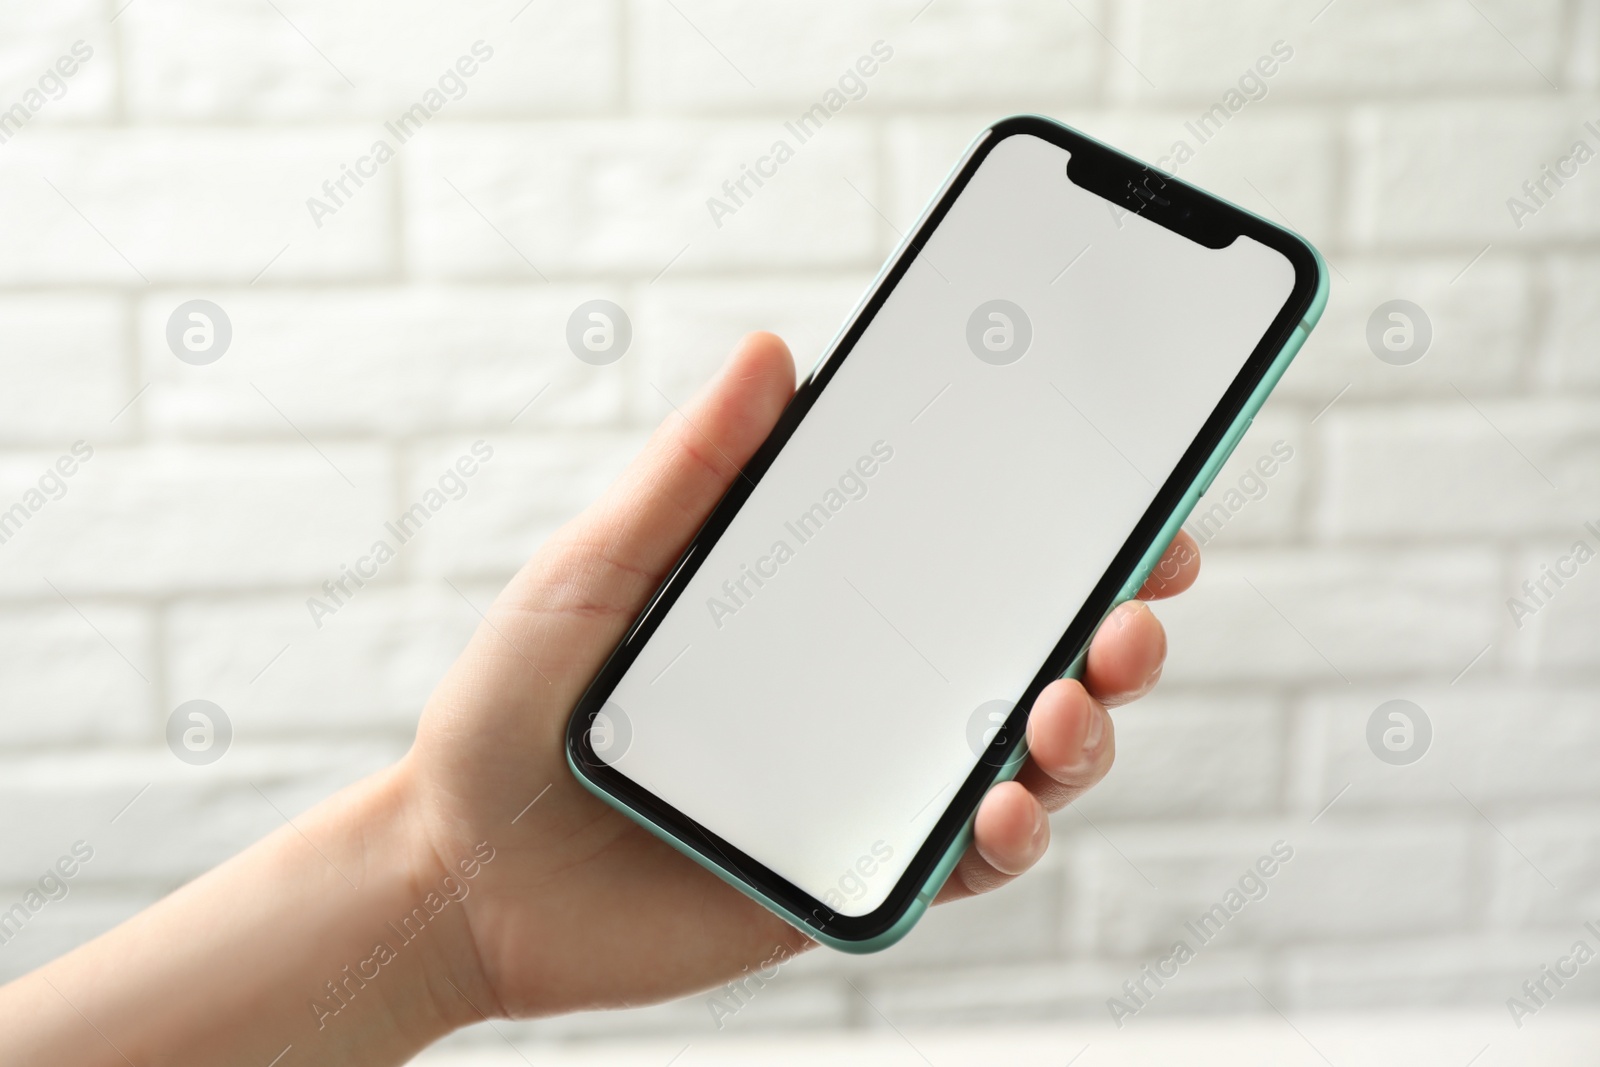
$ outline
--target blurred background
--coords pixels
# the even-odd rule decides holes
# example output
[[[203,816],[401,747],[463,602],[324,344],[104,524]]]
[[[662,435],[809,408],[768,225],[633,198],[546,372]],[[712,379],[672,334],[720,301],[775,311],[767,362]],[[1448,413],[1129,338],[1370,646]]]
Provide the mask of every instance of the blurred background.
[[[932,913],[900,947],[866,959],[819,951],[790,964],[718,1028],[711,995],[641,1010],[476,1027],[424,1057],[430,1063],[988,1062],[1003,1049],[1053,1063],[1594,1062],[1600,977],[1583,970],[1534,1000],[1523,989],[1600,927],[1600,541],[1600,3],[1595,0],[1129,0],[913,0],[749,5],[707,0],[311,3],[307,0],[36,0],[0,8],[0,193],[0,910],[80,841],[94,852],[68,889],[0,943],[0,979],[13,977],[105,929],[406,749],[421,705],[499,587],[549,531],[591,499],[746,330],[778,331],[808,369],[973,135],[999,116],[1028,110],[1056,117],[1306,235],[1328,257],[1333,297],[1318,329],[1189,524],[1207,552],[1199,585],[1162,610],[1172,651],[1159,693],[1117,713],[1119,761],[1105,786],[1059,816],[1043,868],[991,897]],[[306,606],[480,439],[494,455],[354,597],[325,614]],[[1137,1000],[1124,991],[1280,841],[1293,855],[1166,985]],[[622,359],[593,367],[567,348],[568,316],[595,298],[621,306],[633,333]],[[738,201],[724,190],[781,139],[794,156]],[[802,143],[786,124],[821,104],[828,118]],[[841,84],[860,56],[877,54],[873,76]]]

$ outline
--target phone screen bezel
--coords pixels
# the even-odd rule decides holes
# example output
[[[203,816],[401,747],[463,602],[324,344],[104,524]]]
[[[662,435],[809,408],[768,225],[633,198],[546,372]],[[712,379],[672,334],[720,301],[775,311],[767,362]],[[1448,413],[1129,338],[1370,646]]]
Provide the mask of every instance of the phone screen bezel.
[[[1027,712],[1041,690],[1069,669],[1157,536],[1231,428],[1314,302],[1321,275],[1312,249],[1296,235],[1055,122],[1038,116],[1020,116],[1000,121],[986,130],[913,233],[907,238],[852,321],[782,413],[774,429],[730,487],[574,708],[567,730],[568,757],[590,783],[737,880],[743,881],[820,933],[842,941],[868,941],[889,931],[907,912],[1023,737]],[[840,914],[716,835],[598,757],[590,744],[591,724],[708,554],[835,374],[985,159],[1005,138],[1033,134],[1070,152],[1067,178],[1108,201],[1211,247],[1221,247],[1244,234],[1283,254],[1294,267],[1294,283],[1287,300],[1044,663],[987,750],[953,798],[882,905],[856,917]]]

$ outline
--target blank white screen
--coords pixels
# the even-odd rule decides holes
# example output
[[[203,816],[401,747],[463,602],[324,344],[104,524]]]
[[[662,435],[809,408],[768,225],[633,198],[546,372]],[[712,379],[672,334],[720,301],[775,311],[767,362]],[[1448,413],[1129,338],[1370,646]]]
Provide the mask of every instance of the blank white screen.
[[[1290,294],[1294,268],[1282,254],[1243,236],[1222,251],[1205,248],[1079,188],[1064,176],[1068,152],[1030,135],[1015,135],[996,145],[610,697],[629,723],[627,747],[598,755],[676,808],[844,915],[863,915],[881,904],[978,759],[967,737],[973,711],[989,700],[1018,700]],[[1027,353],[1008,366],[981,361],[968,346],[968,319],[979,305],[999,297],[1022,307],[1033,329]]]

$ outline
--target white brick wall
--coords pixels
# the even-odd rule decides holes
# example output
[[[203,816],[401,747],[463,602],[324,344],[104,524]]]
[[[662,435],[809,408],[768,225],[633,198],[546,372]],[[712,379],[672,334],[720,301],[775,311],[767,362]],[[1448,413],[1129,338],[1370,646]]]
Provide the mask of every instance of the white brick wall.
[[[139,0],[30,1],[0,12],[0,109],[82,39],[94,54],[0,153],[0,506],[9,506],[79,439],[95,454],[0,552],[0,900],[80,837],[98,850],[72,894],[0,952],[0,977],[12,976],[116,921],[277,824],[252,783],[292,813],[404,749],[421,702],[476,620],[444,578],[483,605],[541,538],[606,484],[672,400],[686,397],[743,331],[776,328],[809,366],[973,133],[1009,111],[1050,113],[1150,159],[1161,156],[1279,40],[1294,52],[1180,173],[1316,240],[1336,272],[1325,321],[1202,505],[1202,513],[1280,440],[1295,450],[1261,495],[1208,534],[1206,571],[1192,594],[1164,608],[1172,654],[1160,694],[1119,713],[1119,766],[1102,790],[1056,819],[1056,846],[1040,871],[991,898],[935,913],[897,950],[865,960],[820,953],[794,963],[731,1026],[742,1034],[815,1026],[986,1025],[1073,1018],[1106,1030],[1105,1002],[1279,837],[1297,850],[1270,888],[1131,1024],[1213,1010],[1268,1012],[1246,977],[1288,1012],[1449,1004],[1513,1032],[1503,1000],[1600,912],[1600,564],[1585,568],[1519,629],[1504,602],[1600,517],[1600,163],[1585,166],[1519,229],[1505,204],[1600,117],[1600,4],[1593,0],[1243,0],[1206,6],[1175,0],[906,0],[748,5],[708,0],[437,4]],[[318,630],[303,601],[476,439],[492,443],[495,458],[367,590]],[[893,49],[865,91],[734,215],[715,225],[704,204],[880,39]],[[305,207],[479,39],[493,49],[461,93],[319,227]],[[702,998],[653,1009],[501,1027],[523,1045],[610,1033],[717,1042]],[[628,357],[606,369],[578,364],[561,341],[567,313],[596,295],[627,307],[636,331]],[[208,768],[178,764],[161,740],[169,711],[194,697],[218,701],[234,721],[234,749]],[[1412,767],[1380,763],[1364,740],[1368,715],[1391,698],[1413,699],[1432,717],[1433,750]],[[174,360],[163,338],[171,310],[193,297],[217,301],[234,324],[231,351],[208,367]],[[1395,297],[1423,306],[1435,336],[1421,363],[1390,367],[1366,348],[1368,315]],[[1600,998],[1591,980],[1562,993],[1574,1006]]]

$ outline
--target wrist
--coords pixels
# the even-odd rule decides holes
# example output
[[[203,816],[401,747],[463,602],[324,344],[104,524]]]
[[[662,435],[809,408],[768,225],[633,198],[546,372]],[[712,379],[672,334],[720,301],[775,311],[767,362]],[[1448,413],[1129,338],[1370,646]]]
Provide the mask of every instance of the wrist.
[[[274,1062],[292,1047],[298,1062],[377,1067],[405,1062],[452,1029],[479,1017],[472,1002],[491,1015],[500,1009],[486,990],[463,907],[434,897],[447,873],[426,840],[416,792],[404,762],[338,794],[106,934],[0,990],[0,1022],[28,1051],[29,1062],[67,1063]]]
[[[310,976],[306,1000],[307,1016],[319,1034],[344,1028],[348,1018],[369,1042],[404,1048],[409,1055],[458,1028],[504,1013],[483,973],[465,903],[494,847],[483,841],[442,849],[432,840],[409,762],[403,761],[330,799],[327,815],[347,853],[360,858],[361,877],[349,872],[356,885],[338,922],[362,933],[349,940],[348,958],[330,973]]]

